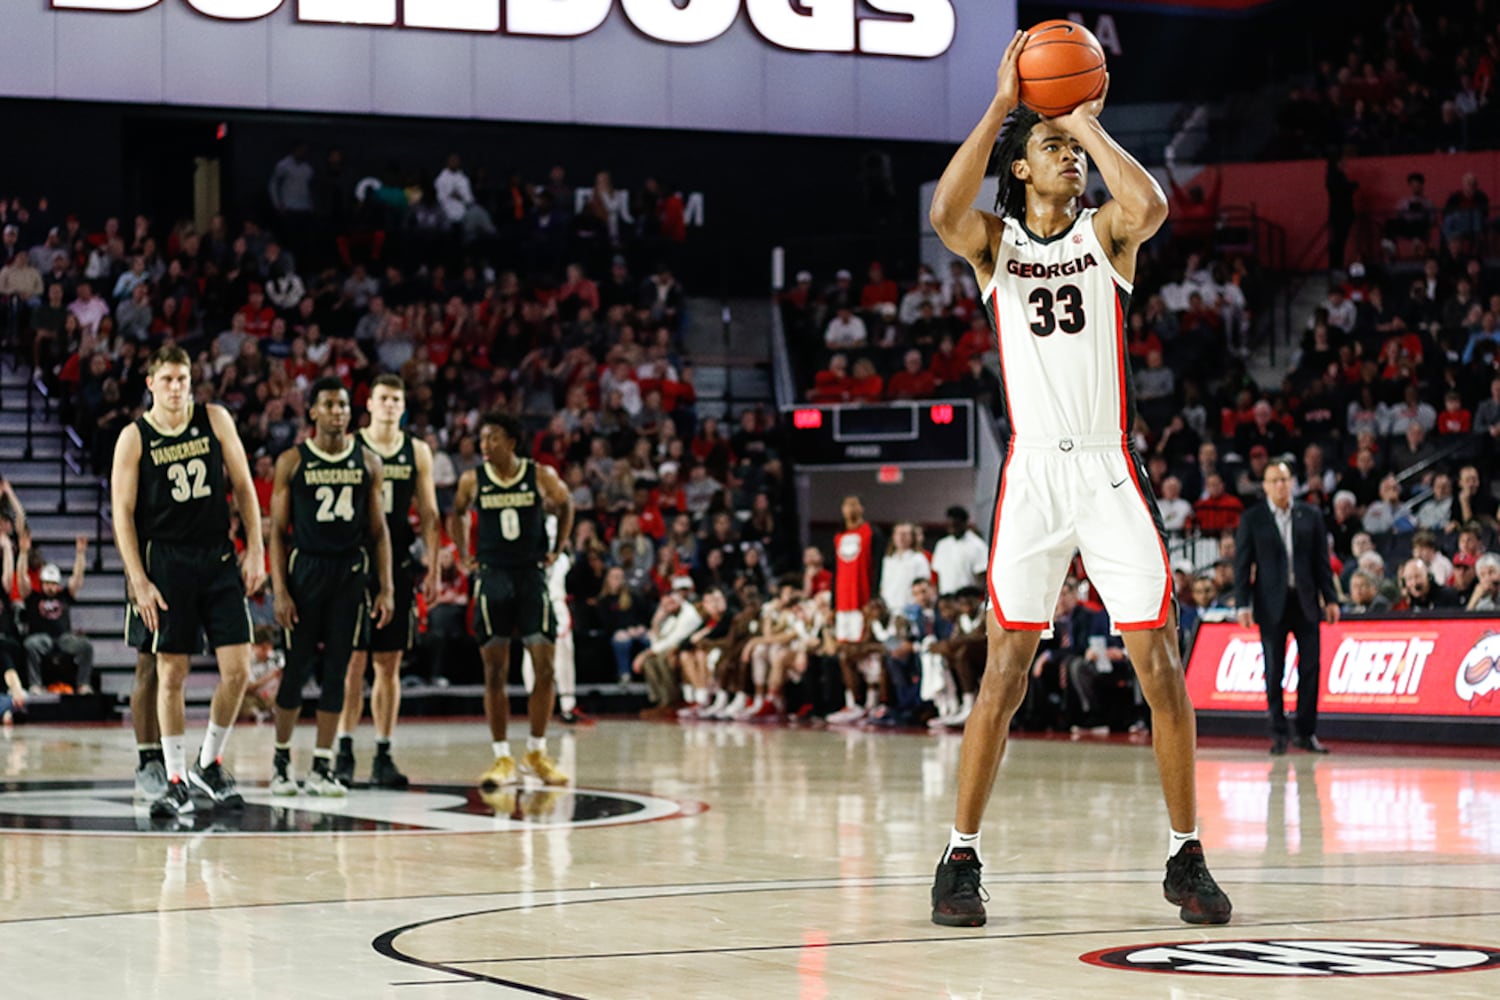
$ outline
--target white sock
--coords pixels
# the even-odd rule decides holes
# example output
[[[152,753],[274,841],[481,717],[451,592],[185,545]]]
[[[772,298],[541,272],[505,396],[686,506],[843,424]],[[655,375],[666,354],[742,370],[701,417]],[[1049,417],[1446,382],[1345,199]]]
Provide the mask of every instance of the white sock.
[[[683,701],[687,703],[691,703],[695,702],[694,689],[692,685],[684,683],[681,687]]]
[[[511,756],[511,752],[508,740],[492,741],[492,750],[494,755],[497,759]]]
[[[1168,859],[1175,857],[1188,842],[1199,839],[1199,834],[1196,826],[1190,833],[1180,833],[1174,830],[1170,830]]]
[[[948,851],[950,852],[957,848],[973,849],[976,858],[982,865],[982,860],[980,856],[980,848],[981,832],[967,834],[961,833],[956,827],[951,830]]]
[[[845,694],[845,708],[853,708],[857,707],[857,702],[855,696],[851,690],[846,689]]]
[[[576,707],[576,697],[572,695],[559,695],[560,709],[565,713],[573,711]]]
[[[544,754],[546,753],[546,737],[541,737],[529,736],[527,740],[527,752],[539,751]]]
[[[211,765],[221,756],[233,725],[222,727],[210,722],[207,728],[206,736],[200,750],[199,761],[200,766],[205,768]]]
[[[184,780],[186,772],[185,739],[184,734],[172,735],[162,735],[162,747],[165,766],[169,781],[177,781]]]

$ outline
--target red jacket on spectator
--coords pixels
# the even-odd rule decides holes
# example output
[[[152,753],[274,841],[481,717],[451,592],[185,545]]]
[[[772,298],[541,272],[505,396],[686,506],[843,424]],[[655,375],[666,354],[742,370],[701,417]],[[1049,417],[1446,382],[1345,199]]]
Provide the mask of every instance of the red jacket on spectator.
[[[977,329],[971,326],[962,336],[955,347],[955,353],[960,359],[961,365],[966,366],[969,358],[976,354],[985,354],[994,348],[991,336],[987,328]]]
[[[899,305],[900,291],[896,282],[884,276],[883,269],[879,263],[872,263],[869,270],[868,280],[861,291],[860,302],[860,309],[864,311],[873,311],[881,304],[886,303]]]
[[[930,398],[936,389],[938,381],[931,371],[923,370],[914,374],[903,370],[892,375],[887,384],[887,398],[893,400]]]
[[[1436,429],[1439,434],[1458,434],[1469,433],[1472,428],[1472,415],[1469,410],[1460,406],[1455,409],[1445,409],[1437,414]]]
[[[933,356],[929,370],[939,383],[949,383],[961,381],[967,373],[967,360],[960,357],[956,350],[945,352],[940,348]]]
[[[876,373],[859,378],[854,378],[849,381],[848,397],[851,402],[877,402],[882,400],[884,392],[884,380]]]
[[[834,371],[824,370],[815,374],[813,387],[808,394],[808,400],[812,402],[841,402],[848,399],[851,381],[846,375]]]
[[[667,524],[660,508],[657,504],[653,493],[653,498],[649,499],[643,508],[637,511],[641,531],[659,543],[665,536],[667,531]]]
[[[275,318],[275,311],[269,306],[263,305],[257,310],[252,304],[248,303],[237,311],[245,317],[245,335],[261,338],[269,336],[272,324]]]
[[[1227,492],[1217,497],[1205,497],[1194,504],[1194,517],[1201,531],[1215,536],[1224,531],[1231,531],[1237,528],[1244,506],[1238,497]]]

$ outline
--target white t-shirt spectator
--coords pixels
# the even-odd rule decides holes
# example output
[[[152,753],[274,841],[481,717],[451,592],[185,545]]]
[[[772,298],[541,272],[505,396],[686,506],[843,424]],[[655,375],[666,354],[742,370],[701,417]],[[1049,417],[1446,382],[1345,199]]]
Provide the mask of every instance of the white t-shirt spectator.
[[[1351,299],[1341,296],[1338,304],[1334,303],[1331,297],[1326,304],[1329,325],[1347,333],[1353,330],[1357,317],[1357,306]]]
[[[103,317],[109,314],[109,309],[105,302],[97,295],[85,302],[81,299],[77,299],[68,306],[68,311],[77,317],[82,328],[87,332],[96,332],[99,324]]]
[[[912,597],[911,588],[914,581],[921,579],[929,579],[932,571],[926,556],[919,551],[912,549],[886,555],[882,561],[879,594],[889,609],[900,609],[911,603]]]
[[[1162,517],[1164,528],[1170,532],[1183,532],[1193,513],[1193,507],[1187,500],[1179,497],[1171,499],[1158,498],[1158,508]]]
[[[868,339],[867,327],[860,316],[852,314],[846,319],[835,315],[825,330],[825,345],[831,349],[839,349],[864,346]]]
[[[964,587],[983,584],[989,553],[986,543],[971,529],[960,538],[948,535],[939,540],[933,549],[932,566],[938,577],[938,592],[943,595],[950,594]]]
[[[462,222],[469,207],[475,200],[469,180],[462,171],[445,168],[436,178],[434,189],[439,203],[450,222],[457,223]]]

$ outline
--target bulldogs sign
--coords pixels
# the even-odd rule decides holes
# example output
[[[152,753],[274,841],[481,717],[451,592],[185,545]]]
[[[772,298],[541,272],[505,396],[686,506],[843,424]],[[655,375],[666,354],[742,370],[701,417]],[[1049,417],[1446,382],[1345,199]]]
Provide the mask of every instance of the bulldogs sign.
[[[562,38],[584,36],[599,28],[612,11],[613,0],[490,0],[367,0],[178,0],[204,16],[235,21],[263,19],[287,4],[295,3],[297,20],[306,23],[418,28]],[[952,44],[957,24],[952,0],[865,0],[883,18],[858,17],[855,0],[743,0],[743,8],[754,28],[768,43],[787,50],[815,52],[858,52],[875,55],[932,58],[944,54]],[[724,35],[741,13],[742,0],[697,0],[683,5],[671,0],[619,0],[624,14],[633,26],[648,37],[667,44],[699,44]],[[164,0],[52,0],[53,8],[128,13],[157,7]]]

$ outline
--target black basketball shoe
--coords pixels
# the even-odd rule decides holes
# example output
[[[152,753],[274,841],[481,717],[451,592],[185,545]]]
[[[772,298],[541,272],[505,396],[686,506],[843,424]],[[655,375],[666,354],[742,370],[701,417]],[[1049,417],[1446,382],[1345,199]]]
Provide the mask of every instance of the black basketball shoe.
[[[217,758],[212,764],[205,768],[195,761],[189,772],[189,782],[208,796],[216,808],[240,810],[245,808],[245,801],[237,790],[237,786],[233,777]]]
[[[154,819],[166,819],[185,820],[190,823],[196,811],[186,783],[179,779],[169,782],[164,792],[150,805],[150,816]]]
[[[1229,921],[1232,909],[1231,901],[1218,885],[1208,870],[1204,857],[1201,843],[1196,839],[1186,843],[1176,855],[1167,861],[1163,888],[1166,901],[1180,906],[1180,919],[1193,924],[1223,924]]]
[[[356,762],[351,748],[346,748],[340,740],[340,746],[335,756],[332,771],[333,776],[347,788],[353,785]]]
[[[370,781],[371,787],[402,790],[407,788],[410,780],[398,769],[393,760],[388,754],[377,754],[373,761]]]
[[[969,848],[957,848],[948,850],[946,858],[937,865],[931,896],[932,906],[932,921],[938,925],[961,927],[976,927],[985,925],[987,918],[983,902],[988,898],[980,883],[982,866],[975,851]]]

